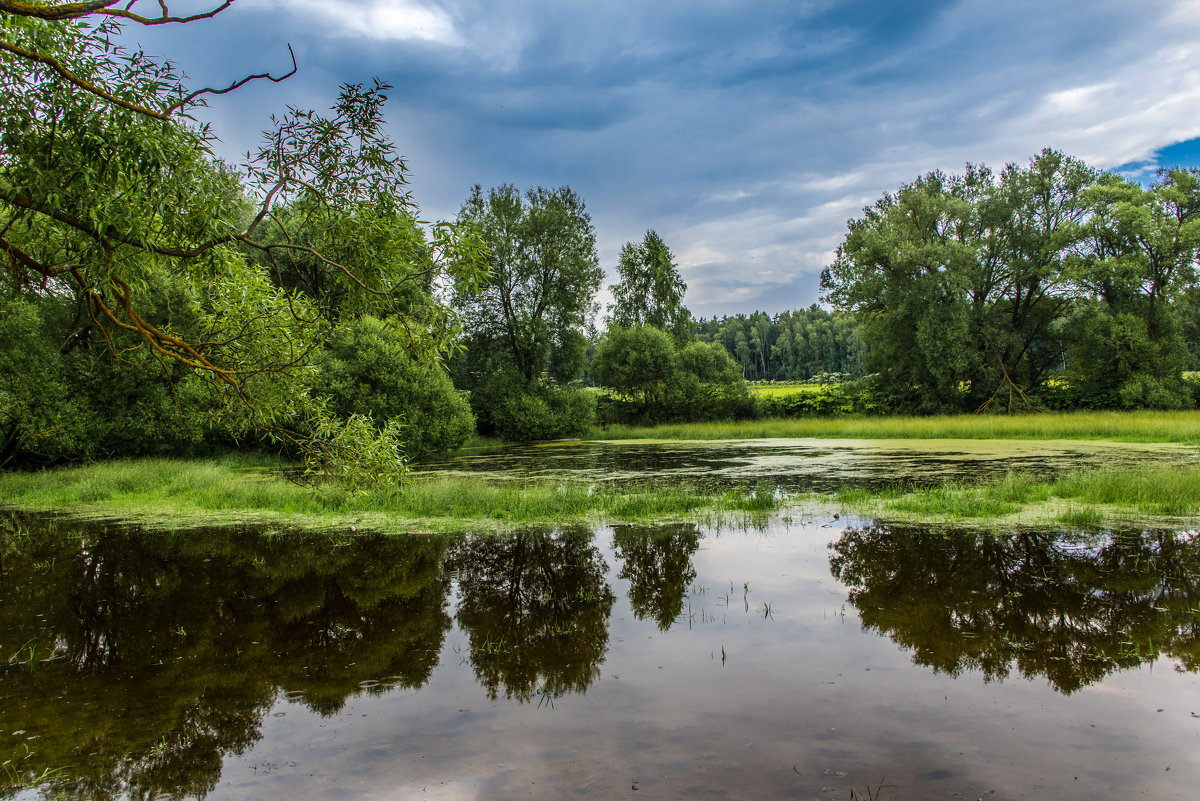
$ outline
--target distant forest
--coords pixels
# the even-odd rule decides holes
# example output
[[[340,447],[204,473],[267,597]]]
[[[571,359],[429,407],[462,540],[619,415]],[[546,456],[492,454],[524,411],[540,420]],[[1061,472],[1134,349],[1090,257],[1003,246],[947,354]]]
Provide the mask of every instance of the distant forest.
[[[782,313],[772,317],[762,312],[698,320],[694,337],[699,341],[721,344],[739,367],[745,380],[802,381],[825,374],[837,374],[850,379],[863,377],[865,346],[856,332],[854,322],[848,314],[827,311],[814,304],[806,309]]]

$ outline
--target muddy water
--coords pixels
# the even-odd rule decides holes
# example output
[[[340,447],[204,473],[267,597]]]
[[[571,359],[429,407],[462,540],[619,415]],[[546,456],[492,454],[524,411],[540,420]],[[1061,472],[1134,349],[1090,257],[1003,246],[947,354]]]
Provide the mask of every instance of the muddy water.
[[[613,799],[848,798],[887,783],[882,799],[1187,798],[1200,783],[1200,536],[1174,531],[970,533],[881,527],[868,521],[822,520],[717,531],[683,524],[644,528],[539,530],[487,536],[343,538],[264,530],[148,532],[116,526],[5,520],[0,529],[0,755],[25,777],[63,767],[48,790],[74,798]]]
[[[598,483],[678,484],[682,481],[706,489],[722,490],[762,480],[774,483],[786,492],[832,492],[845,487],[921,486],[942,482],[948,477],[976,479],[1002,476],[1011,469],[1050,478],[1067,470],[1166,462],[1196,464],[1197,449],[1182,445],[1069,441],[772,439],[766,440],[694,441],[575,441],[508,447],[496,452],[462,456],[417,467],[417,475],[476,475],[493,480],[524,479],[574,479]]]

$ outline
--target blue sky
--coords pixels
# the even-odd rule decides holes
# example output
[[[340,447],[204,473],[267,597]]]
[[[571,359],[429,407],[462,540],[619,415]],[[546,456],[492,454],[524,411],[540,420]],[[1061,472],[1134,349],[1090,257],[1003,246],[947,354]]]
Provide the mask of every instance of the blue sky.
[[[150,52],[170,54],[199,85],[224,85],[242,74],[290,69],[287,44],[294,47],[301,70],[282,85],[263,82],[213,100],[207,114],[229,158],[245,152],[284,104],[327,109],[341,84],[380,78],[394,84],[387,111],[391,132],[411,170],[414,196],[428,219],[453,217],[473,184],[569,185],[585,199],[595,224],[602,263],[612,275],[621,245],[655,228],[673,251],[689,289],[686,302],[698,316],[794,309],[818,301],[817,277],[845,232],[845,222],[884,193],[934,168],[958,173],[968,161],[998,168],[1053,146],[1099,167],[1145,178],[1159,165],[1200,163],[1200,2],[1178,0],[965,0],[918,2],[891,0],[687,0],[589,0],[240,0],[213,21],[128,32]],[[176,13],[203,3],[172,3]]]

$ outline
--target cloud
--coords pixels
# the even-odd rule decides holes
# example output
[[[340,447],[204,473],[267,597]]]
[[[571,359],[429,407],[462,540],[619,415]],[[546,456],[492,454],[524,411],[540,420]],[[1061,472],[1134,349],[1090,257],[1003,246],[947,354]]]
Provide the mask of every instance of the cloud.
[[[272,6],[289,14],[307,17],[319,27],[321,35],[335,34],[343,37],[362,38],[379,41],[395,41],[418,40],[456,47],[465,44],[452,18],[444,9],[409,0],[260,0],[252,5],[260,7]]]
[[[595,223],[603,263],[612,272],[620,246],[654,227],[673,250],[689,285],[688,301],[698,313],[777,312],[816,301],[818,274],[863,206],[932,169],[960,173],[968,162],[999,168],[1053,146],[1101,168],[1146,169],[1159,149],[1200,135],[1200,5],[1189,0],[1092,0],[1085,5],[1057,0],[841,0],[798,4],[759,0],[616,0],[604,3],[568,3],[552,0],[241,0],[231,11],[244,21],[223,52],[195,51],[201,71],[214,63],[222,72],[209,83],[228,82],[227,71],[262,72],[264,53],[279,61],[292,41],[300,58],[301,72],[284,85],[259,87],[244,96],[327,107],[340,80],[363,81],[375,74],[397,86],[387,107],[392,131],[412,170],[414,194],[430,218],[453,217],[471,184],[570,185],[584,197]],[[254,132],[263,128],[257,103],[230,96],[214,100],[214,114]]]

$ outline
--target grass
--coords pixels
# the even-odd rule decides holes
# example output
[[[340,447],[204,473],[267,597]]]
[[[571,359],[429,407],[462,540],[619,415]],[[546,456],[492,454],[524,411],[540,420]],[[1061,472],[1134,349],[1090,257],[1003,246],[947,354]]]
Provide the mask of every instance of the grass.
[[[164,459],[118,460],[86,466],[27,473],[0,473],[0,496],[13,506],[30,510],[51,510],[96,517],[109,517],[179,525],[252,521],[282,521],[308,527],[363,526],[421,531],[444,531],[486,527],[506,528],[524,524],[561,524],[609,521],[719,520],[760,516],[781,505],[774,492],[756,487],[741,492],[707,493],[688,488],[596,488],[580,482],[522,481],[493,481],[471,477],[420,477],[402,492],[372,491],[355,495],[335,488],[315,491],[288,481],[268,462],[240,456],[203,461]]]
[[[1111,522],[1132,519],[1186,521],[1200,520],[1200,466],[1141,467],[1075,472],[1053,481],[1039,481],[1024,473],[1010,473],[1001,479],[972,485],[952,481],[932,488],[905,491],[890,489],[874,492],[850,490],[838,494],[837,501],[844,510],[894,520],[919,522],[942,521],[1000,523],[1056,523],[1072,527],[1095,527]]]
[[[550,525],[679,521],[718,522],[761,520],[784,507],[820,507],[897,522],[949,522],[974,525],[1051,524],[1085,528],[1116,521],[1200,520],[1200,466],[1132,466],[1068,474],[1054,481],[1041,481],[1021,472],[983,483],[948,482],[926,489],[844,490],[835,497],[813,495],[783,499],[767,484],[736,491],[711,492],[687,486],[625,486],[618,488],[567,480],[498,480],[471,476],[419,475],[403,492],[373,491],[357,494],[335,489],[312,490],[290,482],[280,474],[278,462],[260,457],[234,455],[212,460],[139,459],[28,473],[0,473],[0,497],[11,507],[179,526],[241,522],[280,522],[308,528],[364,528],[416,532],[515,528],[529,523]],[[1053,416],[907,419],[927,434],[939,420],[957,436],[965,435],[959,424],[976,422],[981,430],[1066,439],[1096,434],[1113,440],[1187,442],[1200,438],[1198,413],[1096,414]],[[845,423],[886,424],[880,436],[897,436],[897,418],[853,421],[771,421],[767,423],[820,423],[849,437]],[[708,427],[722,438],[730,435],[728,424]],[[648,430],[661,438],[663,428]]]
[[[1108,411],[1011,415],[951,415],[924,417],[891,416],[783,419],[775,418],[746,421],[678,424],[643,427],[615,425],[589,431],[588,438],[606,440],[650,439],[707,440],[783,438],[908,439],[1022,439],[1045,440],[1105,440],[1135,442],[1170,442],[1200,445],[1200,411],[1166,412],[1118,412]]]
[[[748,388],[751,394],[758,397],[784,397],[804,393],[818,394],[828,387],[820,384],[793,382],[774,382],[772,383],[747,383]]]

